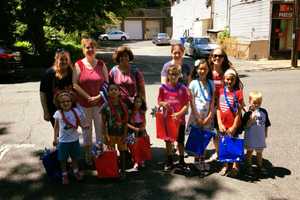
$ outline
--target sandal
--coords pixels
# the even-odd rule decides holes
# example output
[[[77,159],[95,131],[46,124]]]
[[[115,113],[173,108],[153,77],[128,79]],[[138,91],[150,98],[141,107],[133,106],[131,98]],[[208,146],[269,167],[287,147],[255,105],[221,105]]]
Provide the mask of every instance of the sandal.
[[[225,176],[227,173],[228,167],[224,167],[220,170],[219,174],[222,176]]]
[[[239,171],[237,168],[232,168],[232,169],[228,175],[228,176],[233,177],[233,178],[237,176]]]

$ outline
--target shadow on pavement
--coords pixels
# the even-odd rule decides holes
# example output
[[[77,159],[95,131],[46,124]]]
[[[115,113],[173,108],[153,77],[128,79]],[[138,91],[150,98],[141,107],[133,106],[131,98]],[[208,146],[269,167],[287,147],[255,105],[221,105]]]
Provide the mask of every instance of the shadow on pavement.
[[[215,178],[203,179],[199,179],[199,177],[187,177],[171,173],[163,172],[159,163],[163,162],[164,158],[164,148],[153,148],[153,160],[147,164],[146,168],[142,169],[140,172],[128,173],[125,180],[101,180],[97,178],[94,172],[90,171],[86,173],[84,182],[78,183],[72,179],[70,185],[64,187],[59,183],[50,181],[45,173],[41,163],[37,166],[26,163],[20,163],[11,169],[5,177],[0,180],[1,196],[4,199],[90,199],[121,200],[160,199],[171,199],[194,200],[201,198],[210,199],[214,199],[215,194],[220,190],[224,190],[219,182]],[[33,159],[38,159],[39,152],[33,152]]]

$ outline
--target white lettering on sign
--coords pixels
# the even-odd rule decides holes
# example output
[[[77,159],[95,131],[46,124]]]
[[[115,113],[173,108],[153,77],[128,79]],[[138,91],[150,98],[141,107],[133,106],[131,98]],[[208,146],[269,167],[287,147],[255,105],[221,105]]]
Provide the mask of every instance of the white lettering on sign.
[[[289,18],[293,16],[293,13],[289,12],[279,12],[278,16],[280,17]]]

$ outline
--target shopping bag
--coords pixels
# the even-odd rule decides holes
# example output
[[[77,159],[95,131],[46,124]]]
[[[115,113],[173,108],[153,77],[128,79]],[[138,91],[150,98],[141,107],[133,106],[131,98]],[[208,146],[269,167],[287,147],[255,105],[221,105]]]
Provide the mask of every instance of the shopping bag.
[[[57,149],[53,150],[45,149],[45,151],[43,155],[41,157],[42,162],[46,172],[49,177],[54,180],[60,180],[62,176],[62,173],[59,160],[58,159],[58,151]]]
[[[185,149],[188,154],[196,156],[200,156],[204,154],[204,152],[208,145],[210,141],[214,134],[214,132],[207,130],[202,129],[196,126],[191,125],[190,128],[190,133],[188,139],[186,143]]]
[[[114,150],[107,150],[109,151],[104,151],[101,155],[95,158],[95,165],[97,172],[98,179],[99,178],[114,178],[119,177],[119,172],[118,161],[117,152]]]
[[[150,139],[148,135],[147,135],[140,137],[136,138],[136,142],[134,144],[128,145],[130,151],[132,155],[132,158],[135,163],[140,163],[147,160],[151,160],[152,158],[152,154],[150,144]]]
[[[160,139],[173,142],[177,140],[178,130],[179,132],[180,121],[173,118],[169,113],[168,113],[160,110],[156,112],[156,126],[157,138]]]
[[[222,136],[220,137],[219,146],[219,151],[218,160],[221,162],[241,162],[244,158],[244,140],[242,139],[232,137],[228,136]]]

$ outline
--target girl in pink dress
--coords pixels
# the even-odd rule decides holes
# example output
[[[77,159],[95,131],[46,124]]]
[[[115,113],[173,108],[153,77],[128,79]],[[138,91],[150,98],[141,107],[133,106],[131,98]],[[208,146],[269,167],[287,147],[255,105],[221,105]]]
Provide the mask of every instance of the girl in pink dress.
[[[180,83],[177,82],[181,73],[180,66],[176,65],[171,65],[167,71],[167,83],[160,86],[159,90],[158,103],[159,107],[162,107],[168,111],[166,112],[172,112],[171,116],[175,119],[179,120],[180,123],[177,140],[177,145],[180,157],[179,164],[181,167],[185,167],[184,154],[184,148],[185,126],[185,115],[188,109],[189,103],[189,93],[187,87]],[[163,170],[169,170],[173,168],[172,147],[172,143],[169,141],[165,141],[166,145],[166,149],[167,159],[166,164]]]

